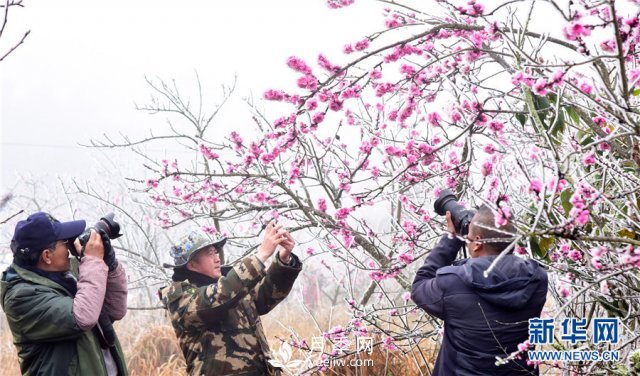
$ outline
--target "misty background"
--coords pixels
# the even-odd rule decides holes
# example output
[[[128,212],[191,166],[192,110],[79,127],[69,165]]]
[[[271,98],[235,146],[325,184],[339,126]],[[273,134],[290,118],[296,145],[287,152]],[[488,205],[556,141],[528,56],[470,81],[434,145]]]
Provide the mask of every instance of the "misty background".
[[[99,4],[78,1],[58,2],[24,1],[24,8],[12,7],[6,30],[0,41],[0,50],[5,51],[17,42],[27,29],[32,31],[23,44],[0,64],[0,120],[1,124],[0,185],[2,194],[18,194],[20,180],[27,178],[42,182],[49,191],[57,189],[56,178],[73,178],[97,181],[119,178],[116,169],[126,177],[144,174],[140,161],[125,150],[101,150],[82,147],[106,134],[116,140],[121,133],[135,140],[148,135],[150,130],[167,129],[164,115],[151,116],[134,108],[148,103],[151,91],[144,78],[175,80],[185,96],[197,95],[196,71],[200,78],[206,101],[218,102],[221,97],[220,85],[232,85],[237,76],[236,91],[215,123],[242,130],[251,128],[251,117],[243,99],[252,96],[259,101],[267,88],[288,88],[295,84],[294,76],[285,63],[288,56],[295,55],[313,63],[321,51],[337,63],[349,58],[340,51],[344,43],[358,40],[381,26],[380,3],[363,1],[339,11],[329,9],[323,1],[275,0],[271,1],[243,0],[231,2],[190,1],[181,3],[145,0],[133,2],[111,2]],[[149,151],[152,155],[171,156],[171,145],[159,145]],[[267,113],[273,115],[278,113],[267,108]]]

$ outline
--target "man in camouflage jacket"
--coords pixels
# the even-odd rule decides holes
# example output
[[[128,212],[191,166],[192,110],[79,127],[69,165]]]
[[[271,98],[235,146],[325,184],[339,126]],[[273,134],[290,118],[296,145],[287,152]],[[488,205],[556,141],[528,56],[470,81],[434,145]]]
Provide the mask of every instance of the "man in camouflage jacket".
[[[302,263],[292,252],[295,242],[288,232],[272,222],[267,225],[264,239],[256,254],[245,257],[232,267],[221,268],[218,252],[224,245],[226,238],[210,240],[201,232],[192,232],[171,249],[175,265],[166,265],[174,268],[173,283],[159,290],[159,297],[168,311],[186,361],[188,375],[253,375],[280,374],[269,363],[269,346],[259,318],[270,311],[287,296],[302,267]],[[274,253],[279,245],[281,250],[274,256],[270,267],[266,269],[264,264]]]

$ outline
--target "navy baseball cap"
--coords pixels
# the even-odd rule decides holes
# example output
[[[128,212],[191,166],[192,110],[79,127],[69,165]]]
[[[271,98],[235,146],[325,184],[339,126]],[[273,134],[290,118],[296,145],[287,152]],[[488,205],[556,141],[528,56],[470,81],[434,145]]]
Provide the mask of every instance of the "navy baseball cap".
[[[38,212],[31,215],[25,220],[19,221],[16,225],[12,242],[16,249],[24,253],[33,252],[40,252],[57,240],[64,240],[74,238],[80,235],[84,230],[87,223],[83,220],[64,222],[60,222],[50,215],[43,212]]]

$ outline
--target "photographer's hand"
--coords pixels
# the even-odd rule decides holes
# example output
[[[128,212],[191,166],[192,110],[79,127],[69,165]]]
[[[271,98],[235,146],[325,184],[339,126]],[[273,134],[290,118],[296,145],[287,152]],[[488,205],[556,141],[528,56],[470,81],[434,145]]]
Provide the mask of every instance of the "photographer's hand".
[[[278,245],[283,242],[286,238],[281,230],[283,226],[279,224],[275,224],[275,221],[271,221],[266,227],[266,230],[263,241],[258,250],[257,257],[264,263],[271,257],[275,251]]]
[[[118,262],[116,256],[115,251],[112,246],[109,238],[106,233],[101,233],[101,236],[104,248],[104,262],[108,267],[110,273],[117,268]]]
[[[280,245],[283,247],[279,252],[279,257],[282,262],[286,264],[290,262],[292,252],[295,245],[295,241],[289,232],[285,231],[284,234],[285,238]]]
[[[454,237],[457,236],[456,228],[455,227],[452,220],[450,211],[447,211],[446,214],[447,227],[447,231]]]
[[[94,256],[103,259],[105,251],[101,238],[96,231],[92,229],[90,237],[86,244],[81,256]],[[80,242],[77,238],[74,243],[77,250],[81,250],[82,248]]]

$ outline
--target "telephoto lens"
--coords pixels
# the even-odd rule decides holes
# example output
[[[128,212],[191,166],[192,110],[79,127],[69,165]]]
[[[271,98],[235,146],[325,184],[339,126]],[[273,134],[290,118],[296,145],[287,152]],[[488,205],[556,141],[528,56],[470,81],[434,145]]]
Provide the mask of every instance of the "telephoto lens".
[[[109,213],[104,216],[97,222],[93,226],[86,229],[82,234],[78,236],[81,246],[85,246],[88,241],[90,237],[91,229],[93,229],[101,236],[105,235],[110,239],[114,239],[118,238],[123,235],[120,232],[120,224],[114,220],[115,214],[113,213]],[[74,246],[73,242],[69,242],[69,249],[74,256],[78,256]]]
[[[458,203],[455,194],[449,189],[443,189],[438,198],[434,203],[434,210],[439,215],[445,215],[448,210],[451,214],[452,220],[457,233],[464,236],[468,234],[469,225],[476,212],[475,210],[467,209]]]

